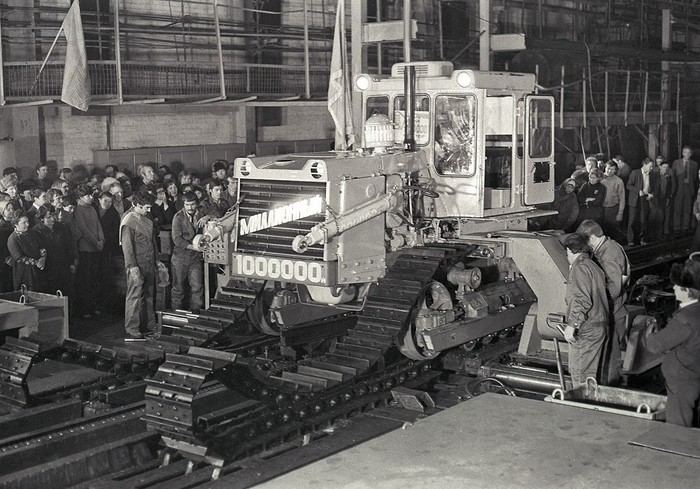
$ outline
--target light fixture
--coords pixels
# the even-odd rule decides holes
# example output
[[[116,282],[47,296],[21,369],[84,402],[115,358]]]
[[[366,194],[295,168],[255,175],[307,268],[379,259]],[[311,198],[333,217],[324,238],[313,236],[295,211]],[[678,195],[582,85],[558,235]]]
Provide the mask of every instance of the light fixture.
[[[370,85],[370,77],[367,75],[358,75],[355,80],[355,84],[358,90],[363,91],[368,89]]]
[[[458,73],[456,78],[458,85],[459,85],[464,88],[471,86],[472,82],[472,78],[470,73],[465,71],[463,71]]]

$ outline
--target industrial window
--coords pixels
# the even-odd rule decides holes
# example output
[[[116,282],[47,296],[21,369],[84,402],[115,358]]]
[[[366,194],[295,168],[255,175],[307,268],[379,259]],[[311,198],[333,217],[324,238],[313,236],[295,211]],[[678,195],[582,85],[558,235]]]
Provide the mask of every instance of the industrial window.
[[[113,60],[112,45],[114,44],[113,27],[114,22],[110,5],[110,0],[82,0],[80,4],[81,10],[81,20],[83,25],[86,50],[86,55],[89,60]]]
[[[435,104],[435,134],[434,159],[436,170],[442,175],[473,176],[476,170],[476,153],[477,149],[475,128],[476,124],[476,99],[472,94],[463,96],[437,96]]]

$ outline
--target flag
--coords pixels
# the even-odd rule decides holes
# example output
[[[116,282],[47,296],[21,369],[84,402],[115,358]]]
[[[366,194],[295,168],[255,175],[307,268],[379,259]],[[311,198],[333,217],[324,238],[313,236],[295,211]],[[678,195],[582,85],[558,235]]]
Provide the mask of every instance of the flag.
[[[90,80],[87,65],[87,59],[80,11],[79,0],[74,0],[62,24],[61,29],[66,36],[67,46],[61,100],[66,103],[82,111],[88,111],[91,96],[90,91]]]
[[[347,58],[347,45],[345,31],[345,9],[344,0],[338,0],[332,54],[328,93],[328,109],[335,124],[335,150],[345,150],[354,143],[354,133],[353,129],[351,95],[349,77],[349,66]]]

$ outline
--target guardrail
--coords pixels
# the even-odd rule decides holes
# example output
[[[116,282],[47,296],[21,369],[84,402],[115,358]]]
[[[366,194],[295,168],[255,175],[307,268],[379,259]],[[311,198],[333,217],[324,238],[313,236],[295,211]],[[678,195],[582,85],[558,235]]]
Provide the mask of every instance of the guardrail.
[[[172,62],[152,63],[154,62],[121,62],[122,95],[131,98],[181,98],[192,99],[218,96],[221,92],[219,66],[215,64]],[[327,67],[309,67],[309,86],[307,91],[304,66],[290,66],[241,63],[223,70],[227,96],[238,95],[260,95],[272,97],[304,96],[307,92],[313,97],[326,97],[329,75]],[[4,62],[4,90],[5,100],[15,102],[50,99],[59,100],[61,95],[64,66],[62,61],[48,62],[37,79],[41,62]],[[110,99],[119,97],[116,61],[89,61],[88,68],[91,80],[91,93],[95,99]]]

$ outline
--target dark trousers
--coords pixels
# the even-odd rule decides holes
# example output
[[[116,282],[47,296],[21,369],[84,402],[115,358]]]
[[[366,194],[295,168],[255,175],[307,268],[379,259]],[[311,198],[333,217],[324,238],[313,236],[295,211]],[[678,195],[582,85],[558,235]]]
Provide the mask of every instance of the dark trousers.
[[[673,202],[669,200],[663,207],[663,235],[670,235],[673,231]]]
[[[105,311],[113,308],[114,296],[113,286],[114,276],[111,264],[112,253],[107,250],[103,250],[100,254],[99,264],[100,274],[99,288],[97,296],[97,301],[99,308],[103,311]]]
[[[620,228],[620,224],[617,220],[617,216],[619,212],[619,204],[607,207],[603,207],[604,211],[604,218],[603,229],[605,234],[614,240],[619,243],[626,244],[627,240]]]
[[[666,407],[666,422],[673,424],[688,427],[692,427],[696,403],[700,394],[700,379],[696,378],[682,378],[668,375],[664,372],[666,383],[667,396],[668,396]]]
[[[696,229],[694,235],[690,250],[691,254],[693,252],[700,251],[700,223],[697,223]]]
[[[650,224],[650,214],[651,210],[649,202],[647,200],[640,197],[636,205],[629,208],[629,227],[628,234],[631,230],[632,240],[633,244],[639,244],[641,239],[648,240],[648,228]]]
[[[588,219],[592,219],[602,227],[604,226],[604,207],[585,207],[581,206],[579,213],[579,217],[577,223],[577,225],[584,221]]]
[[[664,208],[652,203],[650,206],[649,222],[647,228],[647,233],[646,240],[650,242],[658,241],[662,238],[663,232],[664,212]]]
[[[691,229],[692,211],[693,203],[695,196],[690,185],[681,183],[674,198],[674,205],[673,228],[674,232],[687,231]]]
[[[575,388],[584,385],[588,376],[599,380],[599,372],[605,342],[607,334],[608,323],[595,323],[591,324],[585,324],[578,330],[575,343],[569,345],[569,359],[568,364],[573,386]]]
[[[9,264],[8,266],[4,261],[0,263],[0,292],[10,292],[14,290],[12,276],[12,268]]]
[[[76,272],[75,284],[76,298],[76,308],[79,315],[92,314],[96,309],[97,294],[99,289],[99,280],[100,272],[99,268],[100,262],[100,252],[87,252],[79,251],[79,261]]]
[[[618,306],[611,318],[607,338],[603,355],[601,382],[607,385],[615,385],[619,384],[623,362],[621,351],[622,347],[626,344],[626,320],[628,311],[624,304],[624,298],[618,298]],[[611,310],[615,309],[615,305],[612,305]]]
[[[188,284],[190,291],[188,304],[190,310],[202,309],[203,305],[204,277],[204,263],[201,255],[193,257],[191,256],[185,256],[173,255],[171,260],[172,278],[171,303],[173,309],[183,309],[184,305],[185,290]]]

